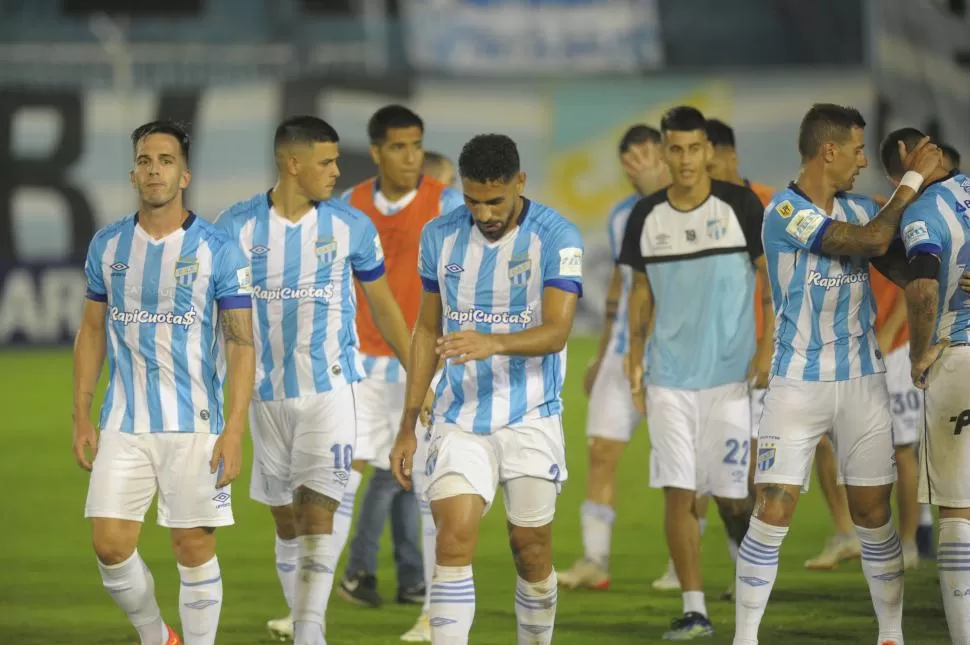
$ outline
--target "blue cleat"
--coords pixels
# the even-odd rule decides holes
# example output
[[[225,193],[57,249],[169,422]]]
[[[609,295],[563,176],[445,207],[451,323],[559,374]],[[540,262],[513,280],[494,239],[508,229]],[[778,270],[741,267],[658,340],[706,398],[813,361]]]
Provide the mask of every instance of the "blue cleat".
[[[671,623],[671,629],[662,635],[664,640],[688,640],[697,638],[710,637],[714,636],[714,630],[712,624],[706,616],[696,612],[688,612],[682,617],[674,619]]]

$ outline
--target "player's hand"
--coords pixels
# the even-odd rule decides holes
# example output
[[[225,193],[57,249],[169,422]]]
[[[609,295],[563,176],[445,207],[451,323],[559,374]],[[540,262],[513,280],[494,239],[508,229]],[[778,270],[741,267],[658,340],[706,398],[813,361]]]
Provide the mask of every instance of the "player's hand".
[[[911,357],[911,377],[916,388],[925,390],[927,387],[926,377],[930,368],[936,361],[944,350],[949,346],[949,339],[944,339],[938,343],[929,347],[924,356],[919,358]]]
[[[237,478],[241,470],[242,454],[241,441],[242,433],[233,431],[227,427],[218,438],[213,448],[213,452],[210,461],[210,472],[214,474],[219,470],[221,461],[221,474],[216,484],[217,488],[225,487]]]
[[[402,428],[398,432],[395,442],[390,454],[390,465],[392,473],[399,484],[406,490],[412,490],[412,477],[413,458],[417,448],[417,440],[414,427],[407,428],[402,424]]]
[[[587,366],[584,376],[584,391],[587,397],[589,397],[594,383],[598,374],[602,360],[601,355],[592,357]]]
[[[75,460],[81,468],[89,472],[92,470],[92,466],[97,453],[97,434],[91,421],[85,418],[75,422],[73,428],[73,447]],[[90,458],[89,460],[86,453],[90,450]]]
[[[661,159],[659,146],[650,142],[649,144],[631,145],[627,151],[621,155],[621,165],[624,172],[634,184],[641,194],[647,195],[657,191],[666,186],[668,182],[668,169]]]
[[[772,356],[771,350],[764,351],[759,347],[750,363],[747,374],[747,379],[752,389],[765,389],[768,383],[770,372]]]
[[[433,389],[429,389],[422,404],[419,415],[420,422],[425,426],[430,426],[431,422],[435,394]]]
[[[942,153],[938,146],[931,142],[930,137],[926,136],[911,150],[907,150],[902,140],[898,144],[900,157],[905,170],[912,170],[926,178],[940,166],[942,159]]]
[[[970,294],[970,271],[963,273],[959,281],[959,285],[962,290]]]
[[[877,333],[877,343],[883,357],[888,357],[895,337],[890,336],[882,330]]]
[[[437,342],[436,351],[441,358],[448,359],[454,365],[460,365],[476,360],[483,360],[497,353],[498,349],[497,341],[494,336],[473,331],[460,331],[447,334],[439,338]]]

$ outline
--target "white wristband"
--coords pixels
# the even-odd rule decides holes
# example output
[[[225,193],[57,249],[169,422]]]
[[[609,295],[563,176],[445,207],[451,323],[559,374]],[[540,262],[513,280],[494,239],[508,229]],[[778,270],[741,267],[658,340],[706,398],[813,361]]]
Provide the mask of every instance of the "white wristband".
[[[921,186],[924,181],[924,177],[915,171],[910,170],[904,174],[899,184],[901,186],[906,186],[910,188],[915,192],[919,192]]]

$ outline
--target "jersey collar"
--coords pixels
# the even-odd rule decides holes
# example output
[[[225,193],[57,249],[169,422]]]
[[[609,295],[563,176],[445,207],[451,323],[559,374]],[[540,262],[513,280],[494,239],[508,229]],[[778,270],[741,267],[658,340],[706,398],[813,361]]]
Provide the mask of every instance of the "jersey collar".
[[[193,211],[189,210],[188,215],[181,225],[181,229],[187,231],[192,225],[196,221],[196,216]],[[134,216],[134,224],[137,225],[139,221],[139,214],[136,212]]]

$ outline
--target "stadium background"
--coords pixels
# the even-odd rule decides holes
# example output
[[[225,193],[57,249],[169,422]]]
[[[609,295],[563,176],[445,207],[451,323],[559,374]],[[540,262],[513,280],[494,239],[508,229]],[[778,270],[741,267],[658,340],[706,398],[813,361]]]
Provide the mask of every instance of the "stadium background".
[[[382,104],[401,101],[426,119],[426,147],[456,158],[463,142],[477,132],[502,131],[518,141],[531,196],[555,206],[581,226],[587,243],[586,290],[570,351],[566,422],[572,478],[561,498],[556,545],[558,566],[567,566],[579,552],[578,509],[585,483],[583,369],[593,349],[610,267],[602,222],[609,207],[629,191],[616,164],[616,140],[628,125],[640,121],[656,125],[665,108],[687,102],[735,127],[744,176],[781,187],[797,172],[796,133],[801,114],[816,100],[860,107],[867,119],[871,164],[856,186],[865,193],[887,190],[872,154],[882,134],[902,124],[916,124],[970,155],[970,17],[965,0],[520,0],[173,0],[163,3],[57,0],[0,0],[0,384],[4,406],[0,476],[5,491],[0,590],[0,643],[130,643],[123,618],[100,587],[81,514],[86,479],[69,456],[71,366],[68,345],[80,319],[84,290],[81,262],[92,232],[133,209],[128,136],[134,126],[157,117],[177,118],[190,123],[194,140],[189,206],[205,218],[273,183],[270,143],[275,124],[285,115],[310,111],[333,123],[342,136],[342,188],[371,175],[365,121]],[[646,438],[641,431],[623,463],[614,550],[615,593],[562,595],[556,643],[650,641],[676,612],[680,599],[648,589],[665,564],[659,496],[645,488]],[[829,529],[817,495],[809,495],[782,553],[782,572],[765,625],[764,642],[854,642],[869,638],[874,626],[863,580],[855,563],[829,575],[802,573],[800,563],[820,546]],[[272,536],[268,514],[246,498],[247,475],[236,485],[237,528],[222,532],[220,553],[227,580],[221,644],[262,642],[263,621],[283,608],[272,567]],[[476,564],[482,573],[474,643],[508,643],[513,623],[511,568],[500,511],[489,517]],[[360,610],[335,599],[329,616],[333,642],[392,644],[413,618],[411,609]],[[946,643],[935,575],[930,565],[907,580],[907,627],[909,643]],[[175,573],[165,540],[150,516],[143,550],[158,579],[160,600],[174,621]],[[704,543],[709,597],[732,579],[721,529],[714,520]],[[730,642],[734,606],[711,601],[719,642]],[[385,597],[394,590],[391,569],[379,571]]]

